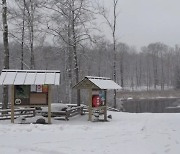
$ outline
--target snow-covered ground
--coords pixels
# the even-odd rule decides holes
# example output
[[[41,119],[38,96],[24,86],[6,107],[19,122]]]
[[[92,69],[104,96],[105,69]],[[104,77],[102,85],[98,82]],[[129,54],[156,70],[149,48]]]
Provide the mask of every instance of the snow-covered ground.
[[[87,121],[87,115],[74,117],[68,121],[58,120],[53,120],[53,124],[49,125],[27,124],[11,124],[10,121],[0,121],[0,154],[167,154],[180,154],[180,114],[170,114],[140,113],[137,114],[133,113],[126,113],[108,112],[108,114],[111,114],[113,118],[110,122],[91,122]]]

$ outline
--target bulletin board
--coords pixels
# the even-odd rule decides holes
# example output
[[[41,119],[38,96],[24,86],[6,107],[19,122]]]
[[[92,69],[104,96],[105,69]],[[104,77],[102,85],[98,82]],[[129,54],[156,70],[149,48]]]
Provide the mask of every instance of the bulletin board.
[[[48,86],[46,85],[18,85],[14,87],[16,88],[15,89],[14,98],[15,98],[14,105],[17,106],[22,106],[20,105],[24,106],[29,105],[33,106],[38,105],[48,105]]]

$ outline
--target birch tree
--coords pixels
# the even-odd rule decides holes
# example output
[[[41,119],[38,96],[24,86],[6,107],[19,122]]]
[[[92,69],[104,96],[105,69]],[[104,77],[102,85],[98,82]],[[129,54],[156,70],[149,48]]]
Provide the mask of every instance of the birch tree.
[[[9,69],[9,50],[8,35],[8,30],[7,15],[7,5],[6,0],[2,0],[2,15],[3,31],[3,36],[4,52],[4,69]],[[8,86],[4,86],[3,89],[3,108],[7,108],[8,106]]]
[[[22,22],[22,33],[21,37],[22,35],[21,40],[21,68],[23,71],[23,68],[24,64],[23,66],[24,60],[24,43],[25,29],[25,0],[23,0],[23,8],[22,15],[23,13]]]
[[[91,39],[87,25],[92,18],[91,17],[92,14],[89,8],[88,3],[89,5],[88,0],[69,0],[67,1],[64,0],[60,1],[51,1],[45,6],[47,9],[52,11],[52,16],[50,16],[50,22],[48,25],[48,29],[58,43],[65,44],[67,56],[67,63],[66,72],[69,83],[67,84],[69,84],[68,88],[71,89],[72,87],[72,83],[76,84],[77,83],[79,82],[79,76],[78,55],[80,48],[84,45],[82,45],[85,40],[90,39]],[[77,105],[80,105],[80,90],[78,90],[77,93]],[[71,99],[69,96],[69,100],[71,103]],[[73,73],[75,77],[73,80]]]
[[[113,46],[113,79],[116,83],[117,78],[116,75],[117,74],[116,69],[117,69],[116,66],[117,68],[116,63],[116,54],[117,54],[116,52],[117,48],[116,50],[117,42],[116,34],[117,26],[117,18],[118,12],[117,14],[117,9],[118,1],[120,0],[112,0],[113,6],[113,17],[112,15],[113,20],[111,22],[111,17],[108,17],[108,13],[106,8],[103,6],[98,5],[100,6],[98,6],[100,11],[100,13],[104,18],[106,22],[106,23],[110,29],[111,31]],[[116,90],[114,90],[114,108],[116,108]]]

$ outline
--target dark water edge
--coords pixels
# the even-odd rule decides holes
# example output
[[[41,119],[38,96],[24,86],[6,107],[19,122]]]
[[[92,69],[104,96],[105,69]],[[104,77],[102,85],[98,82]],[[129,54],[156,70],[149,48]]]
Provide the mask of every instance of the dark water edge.
[[[142,113],[146,112],[155,113],[180,113],[180,108],[177,108],[178,105],[180,105],[180,98],[155,98],[153,99],[131,99],[123,100],[123,105],[125,112],[136,113]],[[173,108],[168,108],[168,107],[172,107]]]

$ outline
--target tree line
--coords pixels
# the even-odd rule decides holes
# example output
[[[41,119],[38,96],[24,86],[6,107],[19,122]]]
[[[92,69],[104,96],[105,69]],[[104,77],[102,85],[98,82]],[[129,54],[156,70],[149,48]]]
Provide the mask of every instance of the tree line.
[[[116,61],[117,65],[116,69],[117,77],[117,83],[122,86],[123,90],[152,90],[154,89],[163,90],[171,88],[180,88],[180,48],[176,46],[173,48],[161,43],[152,43],[138,51],[133,47],[131,47],[124,43],[119,43],[117,46],[117,54]],[[62,50],[62,48],[48,45],[49,46],[35,46],[34,50],[35,64],[36,69],[61,69],[61,85],[59,91],[60,96],[59,101],[67,102],[75,100],[76,95],[72,95],[72,86],[75,85],[75,76],[73,70],[71,74],[67,66],[67,62],[68,62],[66,50]],[[77,52],[79,71],[79,78],[81,79],[85,76],[103,76],[113,78],[113,63],[112,44],[105,40],[101,40],[96,46],[92,47],[87,46],[83,48]],[[19,57],[21,56],[21,45],[13,42],[10,45],[10,69],[21,69],[21,61]],[[24,54],[24,61],[26,61],[26,65],[30,66],[30,58],[28,52]],[[3,67],[2,51],[1,53],[0,64],[1,70]],[[3,46],[1,43],[0,48],[3,52]],[[69,78],[73,81],[70,83]]]
[[[61,69],[61,86],[57,89],[56,100],[65,102],[72,103],[76,100],[80,103],[80,91],[72,91],[72,87],[77,83],[85,76],[104,76],[109,77],[121,85],[123,89],[133,90],[140,89],[150,90],[153,89],[159,89],[164,90],[167,88],[180,88],[180,49],[178,46],[172,47],[160,42],[155,42],[141,48],[140,50],[125,43],[118,41],[118,37],[116,32],[118,15],[117,13],[117,8],[118,0],[112,0],[113,10],[112,17],[109,17],[107,9],[100,3],[96,3],[89,0],[31,0],[2,0],[2,30],[4,34],[4,44],[0,44],[0,69],[6,68],[17,69]],[[97,23],[97,16],[101,16],[112,31],[112,38],[106,38]],[[4,92],[7,93],[7,87],[5,87]],[[110,19],[114,16],[113,20]]]

